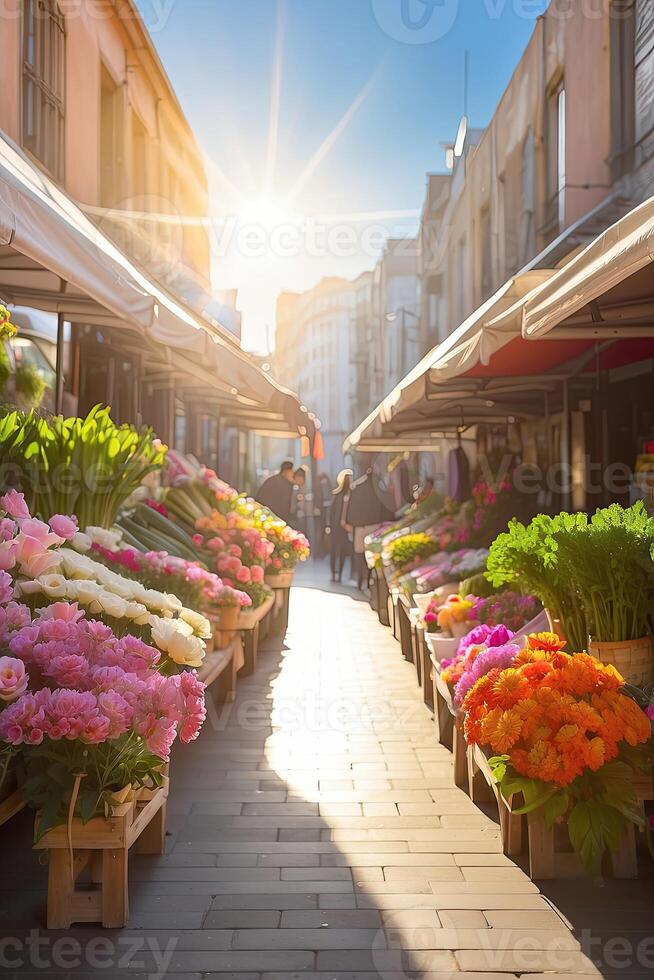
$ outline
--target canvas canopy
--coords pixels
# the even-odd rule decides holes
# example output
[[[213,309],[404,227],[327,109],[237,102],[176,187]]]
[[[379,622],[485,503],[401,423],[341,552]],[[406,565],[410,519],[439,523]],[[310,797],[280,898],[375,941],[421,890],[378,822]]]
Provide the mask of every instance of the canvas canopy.
[[[553,276],[545,286],[525,303],[522,324],[522,335],[527,339],[550,338],[636,338],[650,336],[654,331],[654,196],[629,213],[605,231]]]
[[[110,241],[70,198],[31,161],[23,151],[4,135],[0,135],[0,300],[63,315],[67,320],[103,326],[127,327],[177,354],[170,362],[190,376],[191,387],[213,389],[230,408],[236,425],[298,436],[300,426],[311,427],[295,395],[278,384],[243,351],[227,331],[196,316],[166,290],[146,276]]]

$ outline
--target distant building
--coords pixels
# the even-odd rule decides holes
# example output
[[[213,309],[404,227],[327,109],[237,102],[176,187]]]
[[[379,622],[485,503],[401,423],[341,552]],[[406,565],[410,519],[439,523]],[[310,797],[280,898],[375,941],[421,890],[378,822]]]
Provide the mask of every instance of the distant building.
[[[275,370],[278,379],[293,388],[320,419],[326,459],[319,465],[333,478],[343,465],[342,442],[357,421],[372,409],[386,389],[396,384],[416,360],[419,346],[420,292],[416,239],[390,239],[374,269],[352,281],[340,278],[326,278],[303,294],[284,293],[278,298],[276,319]]]
[[[419,267],[422,290],[420,355],[446,338],[465,318],[517,272],[555,266],[653,192],[654,176],[654,4],[649,0],[613,0],[588,17],[583,4],[573,6],[566,0],[552,0],[547,12],[538,18],[531,38],[485,130],[472,130],[463,119],[455,143],[446,147],[446,173],[428,175],[419,236]]]

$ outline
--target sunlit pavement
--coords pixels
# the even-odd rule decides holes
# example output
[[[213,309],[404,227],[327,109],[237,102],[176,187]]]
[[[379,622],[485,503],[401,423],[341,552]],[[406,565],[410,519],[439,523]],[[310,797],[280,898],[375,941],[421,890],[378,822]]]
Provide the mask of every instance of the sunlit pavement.
[[[576,934],[526,874],[502,854],[497,825],[453,785],[450,754],[435,743],[433,720],[419,697],[413,666],[402,660],[399,646],[354,587],[330,586],[328,566],[318,563],[299,572],[291,597],[291,618],[285,646],[262,653],[256,675],[240,683],[236,703],[210,716],[198,742],[179,751],[174,760],[166,857],[132,859],[130,928],[119,933],[78,926],[67,934],[81,948],[80,964],[69,961],[73,973],[99,975],[151,974],[288,979],[296,976],[344,979],[443,977],[462,970],[471,980],[526,974],[588,975],[598,972],[580,947],[584,927],[598,931],[590,955],[604,959],[606,935],[640,939],[635,930],[651,930],[651,883],[609,883],[602,891],[587,883],[559,884],[556,899],[574,921]],[[20,937],[43,920],[45,880],[26,841],[17,842],[5,889],[24,883],[3,901],[2,935]],[[50,975],[70,975],[53,953],[58,935],[42,931]],[[109,936],[113,956],[100,968],[89,953],[95,936]],[[16,975],[40,974],[31,953],[23,952]],[[614,968],[618,976],[651,976],[633,957],[628,969]],[[29,818],[10,829],[16,837],[29,834]]]

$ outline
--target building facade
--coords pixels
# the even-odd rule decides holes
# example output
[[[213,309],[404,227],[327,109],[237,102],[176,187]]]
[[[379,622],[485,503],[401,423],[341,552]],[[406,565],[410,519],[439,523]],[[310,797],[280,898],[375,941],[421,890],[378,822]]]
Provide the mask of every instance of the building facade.
[[[555,267],[653,191],[654,173],[654,5],[648,0],[598,0],[591,13],[587,3],[552,0],[547,12],[537,19],[532,36],[485,131],[471,130],[463,119],[456,142],[446,148],[448,166],[445,173],[428,175],[419,236],[421,301],[420,351],[421,355],[446,338],[466,317],[515,274],[528,268]]]
[[[131,258],[162,282],[173,281],[182,274],[209,288],[209,241],[206,227],[192,220],[206,215],[208,200],[207,184],[200,152],[167,76],[135,5],[129,0],[70,2],[60,4],[55,0],[6,0],[0,20],[0,50],[2,54],[2,98],[0,102],[0,129],[25,150],[72,197]]]
[[[275,370],[280,380],[295,390],[320,419],[325,452],[323,468],[333,479],[343,465],[342,442],[355,423],[370,411],[388,389],[393,387],[416,361],[419,347],[420,297],[417,243],[415,239],[389,239],[379,260],[372,271],[364,272],[354,280],[325,278],[314,288],[302,294],[284,293],[278,299],[276,315]]]

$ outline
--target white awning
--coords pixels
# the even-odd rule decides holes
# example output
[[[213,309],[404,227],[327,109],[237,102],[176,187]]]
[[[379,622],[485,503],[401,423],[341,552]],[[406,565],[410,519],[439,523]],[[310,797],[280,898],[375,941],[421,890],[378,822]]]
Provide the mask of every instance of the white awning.
[[[551,278],[547,285],[525,303],[522,324],[523,336],[528,339],[547,337],[564,339],[593,337],[605,339],[652,336],[654,332],[654,196],[630,212],[600,235]]]
[[[109,322],[116,320],[149,329],[155,318],[155,298],[133,278],[129,262],[56,184],[45,176],[11,140],[0,134],[0,296],[8,301],[92,322]]]
[[[415,448],[410,441],[424,446],[424,430],[432,423],[435,430],[439,428],[436,408],[429,398],[429,386],[437,384],[443,397],[447,396],[448,382],[453,382],[480,364],[487,365],[492,355],[519,336],[524,297],[536,290],[554,274],[551,270],[536,270],[521,274],[507,281],[499,290],[477,309],[444,341],[427,354],[345,441],[344,452],[355,450],[359,447],[375,451],[383,442],[383,428],[399,415],[417,418],[422,407],[429,419],[424,426],[416,425],[423,435],[407,435],[401,442],[401,448]],[[456,427],[456,420],[447,424]]]
[[[271,412],[275,426],[280,414],[291,434],[297,434],[299,425],[312,428],[295,395],[264,373],[227,330],[204,321],[143,273],[94,225],[84,212],[7,137],[0,133],[0,300],[49,312],[63,314],[68,320],[99,325],[137,328],[159,344],[176,351],[178,363],[186,368],[190,376],[213,374],[217,390],[231,399],[235,409],[244,404]]]

